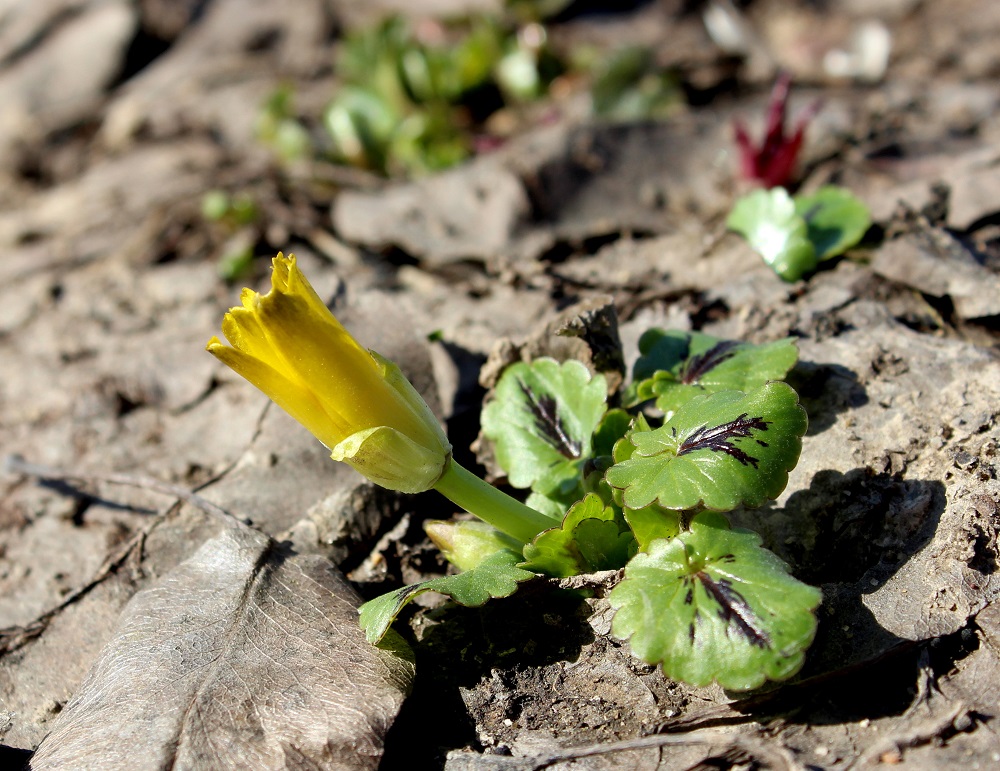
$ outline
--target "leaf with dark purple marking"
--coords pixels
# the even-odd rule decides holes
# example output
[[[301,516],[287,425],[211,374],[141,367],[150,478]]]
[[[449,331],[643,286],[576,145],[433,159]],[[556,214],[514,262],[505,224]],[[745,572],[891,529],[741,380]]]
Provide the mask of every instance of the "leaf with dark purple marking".
[[[592,437],[606,410],[606,381],[602,375],[592,375],[582,363],[571,360],[561,364],[552,359],[542,358],[530,363],[516,363],[505,370],[497,384],[494,397],[485,407],[482,414],[483,435],[494,442],[497,461],[507,473],[510,484],[519,488],[529,488],[549,498],[572,502],[582,497],[581,483],[583,466],[592,454]]]
[[[664,674],[701,687],[714,681],[731,690],[746,690],[758,687],[766,680],[784,680],[799,670],[817,628],[814,612],[821,600],[820,591],[795,579],[777,556],[762,547],[760,537],[749,531],[731,528],[723,515],[706,511],[694,517],[688,530],[673,538],[656,540],[629,562],[624,579],[609,595],[616,612],[611,630],[616,637],[628,639],[635,654],[650,664],[662,663]]]
[[[807,424],[806,416],[793,389],[783,382],[770,382],[748,394],[737,391],[727,391],[696,397],[682,407],[662,426],[657,429],[631,432],[626,440],[635,448],[629,456],[616,450],[616,459],[623,458],[606,472],[606,481],[621,492],[621,503],[628,509],[641,509],[654,503],[668,509],[687,510],[703,507],[726,512],[741,504],[755,507],[780,494],[787,483],[788,473],[796,465]]]
[[[669,415],[694,396],[726,390],[750,391],[771,380],[782,380],[796,363],[798,352],[792,338],[759,345],[716,338],[702,333],[673,330],[652,329],[644,333],[639,342],[641,356],[633,370],[633,383],[624,401],[631,404],[655,399],[657,407]]]

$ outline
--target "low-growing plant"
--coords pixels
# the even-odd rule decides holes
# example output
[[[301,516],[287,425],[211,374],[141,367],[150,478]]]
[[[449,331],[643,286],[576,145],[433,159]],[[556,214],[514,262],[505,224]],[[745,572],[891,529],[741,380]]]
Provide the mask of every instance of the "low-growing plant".
[[[786,190],[779,187],[768,190],[758,190],[738,199],[727,220],[727,227],[741,234],[783,280],[793,282],[816,269],[821,262],[840,255],[859,242],[872,223],[866,205],[841,186],[825,186],[813,194],[790,196]]]
[[[243,305],[228,312],[222,327],[231,347],[213,338],[207,349],[264,391],[319,438],[333,454],[382,486],[410,493],[436,489],[482,521],[434,521],[426,531],[460,572],[399,589],[362,605],[360,620],[370,641],[379,642],[401,609],[421,592],[438,591],[469,607],[513,594],[521,582],[623,569],[623,579],[610,591],[614,635],[627,640],[637,657],[661,665],[667,675],[700,685],[716,681],[729,689],[745,690],[795,674],[815,633],[819,590],[797,581],[754,532],[731,527],[724,513],[739,506],[756,507],[781,494],[798,459],[808,419],[793,389],[782,380],[798,357],[791,339],[760,345],[721,340],[700,333],[651,329],[642,336],[632,381],[613,407],[605,378],[578,361],[543,358],[507,367],[482,413],[482,426],[511,485],[531,492],[523,504],[456,464],[447,440],[427,406],[393,363],[360,347],[323,304],[291,258],[275,258],[271,292],[264,296],[244,289]]]
[[[224,190],[214,189],[204,193],[201,200],[201,216],[220,232],[225,244],[217,260],[217,270],[220,277],[227,281],[234,281],[246,276],[252,269],[254,257],[254,247],[260,214],[259,208],[251,196],[244,193],[230,194]]]
[[[600,117],[619,121],[631,121],[644,120],[666,116],[684,103],[684,95],[679,74],[658,64],[653,49],[645,46],[627,46],[608,54],[600,55],[588,68],[592,76],[591,93],[592,107],[594,114]]]
[[[738,153],[740,174],[743,179],[766,188],[786,187],[793,182],[806,129],[819,110],[821,102],[816,101],[811,104],[798,116],[794,128],[789,132],[786,127],[786,115],[792,77],[786,72],[781,72],[777,79],[771,93],[766,116],[764,137],[758,146],[754,144],[743,121],[738,118],[734,120],[734,132]]]
[[[606,380],[577,361],[560,362],[546,358],[507,367],[482,413],[483,432],[494,444],[495,456],[512,486],[530,491],[526,504],[550,517],[549,526],[529,539],[515,539],[479,522],[431,522],[426,531],[461,573],[402,588],[365,604],[361,620],[371,640],[378,640],[404,604],[423,591],[438,591],[467,606],[512,594],[520,582],[540,576],[558,578],[624,568],[623,580],[610,592],[614,636],[628,640],[633,652],[648,663],[661,663],[665,674],[701,686],[714,680],[729,689],[745,690],[795,674],[815,633],[819,591],[796,580],[753,532],[732,528],[723,513],[739,506],[757,507],[780,494],[798,458],[807,420],[793,389],[781,380],[796,361],[797,351],[791,339],[760,346],[717,339],[700,333],[652,329],[642,337],[632,385],[623,392],[620,407],[610,407]],[[649,417],[649,405],[662,417]]]
[[[257,117],[255,131],[257,138],[272,150],[282,161],[289,162],[297,161],[310,157],[313,152],[313,142],[308,131],[295,115],[294,102],[294,91],[289,85],[282,85],[269,95]]]
[[[395,16],[375,27],[353,34],[345,40],[337,65],[343,84],[324,115],[324,123],[333,141],[336,159],[386,173],[424,173],[456,164],[473,152],[473,132],[491,112],[503,106],[539,98],[562,67],[547,48],[545,28],[533,23],[517,29],[488,16],[475,16],[447,25],[427,19],[418,26]]]

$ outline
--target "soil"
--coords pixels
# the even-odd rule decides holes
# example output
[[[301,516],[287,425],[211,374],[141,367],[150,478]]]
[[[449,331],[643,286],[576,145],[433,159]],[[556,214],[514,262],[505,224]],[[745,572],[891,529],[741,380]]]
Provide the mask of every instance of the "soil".
[[[665,119],[611,123],[589,117],[584,90],[572,82],[496,147],[447,171],[406,181],[335,165],[322,158],[284,163],[255,134],[264,101],[281,85],[293,88],[296,114],[316,139],[338,79],[333,59],[344,35],[394,10],[435,16],[500,7],[489,0],[353,3],[348,0],[17,0],[0,12],[0,294],[0,449],[9,460],[0,478],[0,765],[11,768],[151,768],[744,769],[995,768],[1000,766],[1000,624],[998,568],[1000,405],[1000,5],[991,0],[930,0],[572,3],[549,26],[554,46],[649,44],[678,75],[685,99]],[[376,650],[359,637],[351,610],[358,601],[447,571],[420,522],[454,514],[441,497],[388,494],[333,461],[313,438],[203,350],[244,284],[265,291],[271,255],[291,251],[340,318],[365,345],[396,361],[445,422],[458,459],[502,483],[485,444],[476,442],[482,401],[503,363],[545,355],[615,371],[605,343],[616,326],[630,367],[640,333],[653,325],[757,342],[797,337],[801,360],[789,376],[811,418],[801,458],[782,497],[760,509],[734,511],[733,523],[755,529],[801,580],[823,587],[819,636],[793,680],[745,695],[671,682],[610,634],[606,576],[572,585],[538,581],[481,608],[460,608],[425,594],[402,614],[392,645]],[[784,284],[723,221],[744,184],[737,177],[731,121],[741,116],[759,136],[770,88],[780,69],[792,74],[791,118],[821,99],[798,165],[800,190],[840,183],[869,204],[874,224],[859,245],[803,281]],[[200,207],[210,189],[251,198],[260,216],[245,226],[206,221]],[[220,260],[247,247],[255,259],[237,282],[219,277]]]

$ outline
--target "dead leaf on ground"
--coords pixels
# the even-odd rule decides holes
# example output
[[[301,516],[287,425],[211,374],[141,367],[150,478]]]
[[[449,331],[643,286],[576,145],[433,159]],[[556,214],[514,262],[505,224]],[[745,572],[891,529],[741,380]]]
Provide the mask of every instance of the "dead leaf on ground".
[[[322,557],[286,555],[263,533],[233,525],[208,542],[158,584],[135,595],[123,611],[118,629],[34,756],[31,769],[73,769],[250,768],[300,768],[375,769],[380,762],[384,736],[408,690],[414,666],[402,641],[392,651],[368,645],[356,622],[357,596],[337,570]]]

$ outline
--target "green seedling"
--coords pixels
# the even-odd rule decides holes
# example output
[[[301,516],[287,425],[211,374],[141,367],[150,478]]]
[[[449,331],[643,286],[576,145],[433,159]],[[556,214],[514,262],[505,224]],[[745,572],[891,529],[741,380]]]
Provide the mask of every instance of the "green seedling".
[[[662,67],[657,63],[652,49],[640,46],[630,46],[615,51],[609,56],[598,59],[592,66],[591,98],[594,112],[597,116],[613,120],[628,121],[645,120],[665,116],[685,102],[679,78],[676,72]]]
[[[550,525],[528,539],[515,539],[479,522],[434,522],[426,530],[461,573],[403,588],[364,604],[360,620],[371,642],[380,639],[404,605],[421,592],[434,590],[470,607],[514,593],[519,583],[540,577],[560,578],[624,568],[624,579],[611,591],[614,636],[628,640],[637,657],[662,666],[666,675],[701,686],[714,681],[731,690],[752,690],[768,680],[784,680],[798,671],[815,632],[820,591],[798,581],[753,532],[731,528],[723,513],[739,506],[757,507],[781,494],[798,459],[807,421],[794,390],[783,379],[798,356],[791,339],[758,346],[691,333],[654,329],[643,335],[631,385],[622,393],[623,408],[609,408],[606,380],[575,361],[559,362],[544,358],[507,367],[482,413],[483,430],[512,486],[530,491],[526,503],[550,518]],[[664,416],[656,419],[642,411],[644,407]]]
[[[734,206],[727,220],[727,228],[741,234],[783,280],[793,282],[812,272],[824,261],[842,254],[860,241],[872,222],[866,206],[845,189],[835,186],[825,186],[812,195],[791,196],[785,189],[778,187],[767,190],[757,190],[739,199]]]
[[[324,123],[332,139],[335,160],[385,173],[412,174],[427,173],[454,165],[473,152],[475,132],[482,129],[482,122],[495,110],[542,96],[560,66],[548,50],[544,28],[534,23],[517,30],[488,17],[477,16],[449,25],[429,21],[416,26],[399,17],[391,17],[378,26],[346,38],[337,67],[343,85],[325,112]]]
[[[232,195],[222,190],[216,189],[205,193],[201,200],[201,214],[206,221],[214,223],[227,242],[217,263],[217,270],[220,277],[227,281],[235,281],[249,274],[252,268],[254,258],[255,226],[260,218],[259,209],[251,196],[240,193]]]
[[[269,96],[257,118],[255,132],[258,139],[273,150],[282,161],[291,162],[307,158],[313,154],[313,143],[307,129],[295,116],[294,103],[294,90],[288,86],[281,86]]]
[[[795,674],[815,633],[820,591],[798,581],[753,532],[732,528],[723,513],[739,506],[756,507],[781,494],[798,459],[807,419],[794,390],[782,380],[797,359],[791,340],[760,346],[715,339],[702,334],[653,330],[645,334],[625,409],[610,406],[606,379],[578,362],[544,358],[507,367],[482,415],[483,430],[512,485],[530,491],[526,504],[492,486],[457,463],[451,445],[430,408],[394,363],[362,347],[330,312],[291,256],[274,258],[270,292],[263,295],[246,288],[221,323],[227,343],[213,336],[206,349],[273,399],[330,450],[331,455],[382,487],[412,494],[435,490],[479,520],[428,522],[426,530],[459,572],[405,587],[363,604],[359,621],[371,643],[380,641],[404,606],[421,593],[435,590],[468,607],[513,594],[521,583],[542,577],[559,578],[623,569],[624,578],[610,591],[613,635],[628,640],[634,653],[670,676],[700,685],[715,681],[728,689],[745,690]],[[670,409],[662,418],[641,411],[647,394]]]

